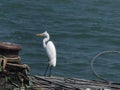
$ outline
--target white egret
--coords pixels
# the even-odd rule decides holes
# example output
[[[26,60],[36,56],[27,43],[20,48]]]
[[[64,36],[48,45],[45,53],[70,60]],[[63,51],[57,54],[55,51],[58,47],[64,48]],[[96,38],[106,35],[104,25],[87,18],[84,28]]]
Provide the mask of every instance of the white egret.
[[[56,49],[52,41],[49,41],[50,37],[49,34],[47,33],[47,31],[45,31],[44,33],[41,33],[41,34],[36,34],[36,36],[44,36],[45,38],[43,39],[43,46],[45,49],[48,56],[49,62],[45,72],[44,74],[45,77],[47,74],[48,69],[49,69],[49,76],[51,76],[51,70],[52,70],[52,67],[55,67],[56,66]],[[50,68],[50,69],[49,69]]]

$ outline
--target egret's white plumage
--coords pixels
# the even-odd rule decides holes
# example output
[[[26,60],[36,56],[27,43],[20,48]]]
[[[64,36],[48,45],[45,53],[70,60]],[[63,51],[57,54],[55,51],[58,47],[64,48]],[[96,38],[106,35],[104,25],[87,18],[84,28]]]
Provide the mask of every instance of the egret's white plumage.
[[[50,61],[49,62],[50,66],[54,66],[55,68],[56,64],[56,50],[54,45],[52,41],[48,41],[47,43],[46,50],[47,53]]]
[[[49,41],[50,37],[48,33],[47,32],[46,30],[44,33],[40,34],[36,34],[36,36],[45,36],[45,38],[43,40],[43,46],[45,49],[49,59],[49,66],[52,67],[52,66],[55,67],[56,65],[56,49],[52,41]],[[50,69],[50,74],[51,72],[51,67]],[[45,75],[47,71],[47,70],[46,70]],[[48,67],[46,68],[48,69]]]

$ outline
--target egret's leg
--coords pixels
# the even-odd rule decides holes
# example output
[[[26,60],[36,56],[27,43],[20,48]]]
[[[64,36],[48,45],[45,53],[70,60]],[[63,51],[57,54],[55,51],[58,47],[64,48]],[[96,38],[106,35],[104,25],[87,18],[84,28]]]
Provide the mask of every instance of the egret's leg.
[[[49,64],[48,64],[44,74],[45,77],[47,75],[48,67],[49,69]]]
[[[50,66],[49,76],[51,76],[52,66]]]

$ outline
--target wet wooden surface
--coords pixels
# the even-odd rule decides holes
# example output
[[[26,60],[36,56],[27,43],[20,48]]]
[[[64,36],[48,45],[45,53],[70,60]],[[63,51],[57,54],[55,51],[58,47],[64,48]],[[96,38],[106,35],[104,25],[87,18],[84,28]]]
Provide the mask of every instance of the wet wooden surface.
[[[47,77],[41,76],[31,76],[29,77],[32,82],[33,82],[34,86],[34,87],[38,88],[38,90],[42,89],[43,90],[120,90],[120,84],[110,83],[103,82],[99,81],[94,81],[81,79],[75,78],[68,78],[56,76]]]

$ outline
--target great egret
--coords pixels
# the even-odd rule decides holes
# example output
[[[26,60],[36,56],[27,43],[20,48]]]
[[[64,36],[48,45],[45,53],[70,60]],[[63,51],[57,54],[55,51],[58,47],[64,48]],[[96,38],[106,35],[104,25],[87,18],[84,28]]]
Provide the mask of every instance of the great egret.
[[[55,67],[56,66],[56,49],[52,41],[49,41],[50,37],[49,34],[47,33],[47,31],[45,31],[44,33],[41,33],[41,34],[36,34],[36,36],[45,36],[45,38],[43,39],[43,46],[45,49],[48,56],[49,62],[48,65],[44,74],[45,77],[47,74],[48,69],[49,69],[49,76],[51,76],[51,70],[52,70],[52,67]],[[50,69],[49,68],[50,68]]]

